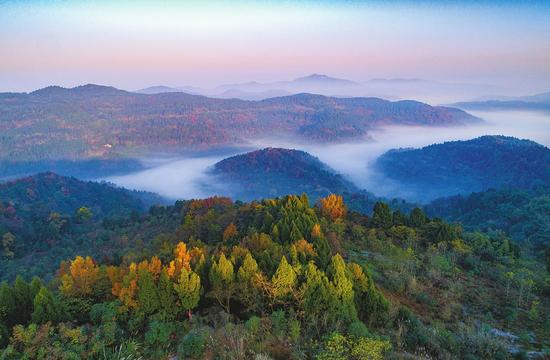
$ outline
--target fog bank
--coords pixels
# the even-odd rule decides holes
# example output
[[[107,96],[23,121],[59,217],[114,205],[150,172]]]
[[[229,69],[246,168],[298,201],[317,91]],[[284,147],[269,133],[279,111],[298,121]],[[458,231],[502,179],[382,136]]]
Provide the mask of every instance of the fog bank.
[[[388,126],[369,133],[370,137],[366,140],[347,143],[316,145],[299,143],[278,138],[255,140],[251,141],[250,151],[267,147],[279,147],[303,150],[315,156],[362,188],[381,196],[390,197],[400,197],[411,200],[418,200],[420,195],[406,192],[397,184],[384,177],[373,168],[373,163],[379,155],[394,148],[420,147],[452,140],[466,140],[485,135],[504,135],[533,140],[546,146],[550,146],[550,114],[524,111],[473,111],[472,114],[485,120],[484,123],[466,126],[444,127]],[[223,184],[216,183],[215,179],[207,174],[207,169],[223,158],[243,152],[236,150],[230,150],[222,155],[176,159],[165,159],[158,165],[145,170],[121,176],[112,177],[105,179],[118,185],[133,189],[152,191],[170,199],[181,199],[198,198],[216,195],[223,195]]]

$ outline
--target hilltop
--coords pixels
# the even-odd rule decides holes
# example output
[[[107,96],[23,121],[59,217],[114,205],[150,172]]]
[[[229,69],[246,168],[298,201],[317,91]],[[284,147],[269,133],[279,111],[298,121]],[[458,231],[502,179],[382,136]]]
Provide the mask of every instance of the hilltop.
[[[378,158],[375,165],[377,169],[386,178],[397,183],[402,188],[416,195],[418,199],[427,199],[458,194],[467,194],[472,192],[494,188],[512,187],[521,188],[530,188],[535,185],[550,184],[550,149],[533,141],[501,136],[483,136],[472,140],[462,141],[454,141],[431,145],[418,149],[403,149],[391,150]]]

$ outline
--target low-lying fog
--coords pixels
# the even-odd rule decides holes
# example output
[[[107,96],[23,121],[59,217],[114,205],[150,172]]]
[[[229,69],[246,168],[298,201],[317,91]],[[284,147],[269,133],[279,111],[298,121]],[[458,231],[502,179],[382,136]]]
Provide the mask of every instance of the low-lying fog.
[[[550,114],[524,111],[470,111],[470,113],[485,120],[482,124],[459,127],[422,127],[400,126],[386,127],[370,133],[372,140],[368,140],[344,144],[324,145],[317,145],[290,143],[280,139],[266,139],[253,141],[250,151],[267,147],[283,147],[303,150],[315,156],[354,182],[356,185],[380,196],[414,199],[419,197],[404,192],[396,185],[383,178],[373,170],[371,165],[378,156],[391,148],[418,147],[446,141],[471,139],[483,135],[504,135],[533,140],[546,146],[550,146]],[[172,200],[179,199],[199,198],[214,195],[220,195],[220,184],[213,184],[211,179],[207,174],[208,169],[223,158],[236,154],[234,149],[222,155],[173,159],[166,159],[146,170],[104,179],[121,186],[132,189],[152,191]]]

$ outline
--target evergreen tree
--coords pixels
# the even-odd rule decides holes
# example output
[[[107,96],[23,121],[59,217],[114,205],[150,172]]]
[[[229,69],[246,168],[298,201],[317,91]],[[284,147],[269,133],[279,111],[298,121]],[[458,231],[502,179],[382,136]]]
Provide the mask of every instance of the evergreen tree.
[[[30,319],[31,314],[33,309],[33,299],[30,285],[20,276],[17,276],[13,286],[13,290],[15,302],[15,315],[17,318],[17,324],[27,324]]]
[[[213,261],[209,274],[209,278],[212,289],[210,295],[214,297],[225,310],[229,313],[230,311],[230,301],[235,289],[234,279],[235,277],[233,264],[226,258],[224,253],[221,253],[218,261]]]
[[[174,284],[174,288],[178,296],[180,303],[181,307],[187,310],[188,314],[189,320],[192,320],[192,310],[197,306],[200,299],[201,287],[200,278],[194,271],[183,268],[179,277],[178,282]]]
[[[338,318],[345,322],[350,323],[357,320],[357,313],[355,305],[355,298],[352,281],[348,278],[346,266],[342,257],[338,254],[333,256],[328,271],[331,278],[331,290],[333,294],[335,302],[334,306],[335,310],[338,314]]]
[[[173,320],[177,317],[178,313],[178,308],[176,303],[177,299],[176,295],[177,295],[174,289],[175,285],[171,282],[170,278],[165,270],[163,269],[159,277],[158,284],[158,289],[159,309],[162,317],[166,320]]]
[[[31,318],[33,323],[41,324],[49,322],[56,323],[60,318],[59,308],[51,292],[47,288],[43,286],[38,293],[34,299],[33,305],[34,309]]]
[[[38,277],[36,276],[35,275],[31,281],[30,286],[31,295],[30,293],[31,300],[32,298],[34,302],[34,299],[40,290],[43,286],[42,280]]]
[[[158,293],[154,278],[152,274],[146,269],[139,269],[139,275],[137,285],[138,285],[137,298],[140,312],[145,315],[149,315],[155,313],[159,308],[159,302]]]
[[[331,249],[329,244],[325,237],[321,233],[317,236],[313,235],[313,246],[315,251],[317,255],[316,262],[319,268],[323,270],[327,267],[330,261],[331,257]]]
[[[240,302],[245,305],[249,312],[256,312],[263,308],[263,303],[262,290],[259,286],[260,282],[264,280],[263,274],[260,271],[257,263],[253,256],[249,253],[248,253],[237,273],[237,286],[238,290],[237,294]]]
[[[16,306],[14,293],[11,287],[6,283],[8,282],[3,282],[0,286],[0,324],[4,324],[7,328],[11,328],[12,326],[16,324],[17,318],[17,314],[15,314]]]
[[[372,223],[374,227],[385,229],[389,229],[393,223],[393,219],[391,211],[389,207],[386,203],[382,202],[376,202],[374,206],[372,219]]]
[[[419,228],[423,226],[427,223],[428,219],[424,213],[421,209],[417,207],[412,210],[409,216],[409,226],[417,228]]]
[[[275,300],[283,302],[290,299],[297,281],[297,275],[291,265],[289,265],[285,256],[283,256],[275,273],[272,278],[273,294]]]
[[[332,306],[333,303],[329,280],[323,272],[322,273],[312,261],[306,266],[305,273],[305,282],[302,288],[301,306],[304,311],[304,315],[307,323],[311,326],[312,330],[320,334],[330,325],[330,319],[334,317],[329,314],[333,311]]]

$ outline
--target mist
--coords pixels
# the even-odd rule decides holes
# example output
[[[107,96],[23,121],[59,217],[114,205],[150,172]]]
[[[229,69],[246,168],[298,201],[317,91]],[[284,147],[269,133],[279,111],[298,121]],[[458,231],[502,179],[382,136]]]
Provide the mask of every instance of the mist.
[[[397,197],[412,201],[428,200],[417,194],[409,192],[380,174],[373,166],[377,157],[390,149],[399,148],[421,147],[436,143],[458,140],[466,140],[485,135],[503,135],[532,140],[550,147],[550,114],[525,111],[470,111],[472,115],[482,118],[485,122],[473,125],[448,127],[388,126],[370,132],[364,140],[337,144],[307,144],[285,139],[277,138],[250,141],[250,149],[246,151],[232,149],[215,156],[210,156],[170,159],[142,159],[151,167],[145,170],[124,175],[104,179],[127,188],[154,192],[171,200],[180,199],[200,198],[216,195],[224,195],[224,185],[217,182],[215,178],[208,174],[208,170],[217,162],[229,156],[266,147],[279,147],[303,150],[317,157],[336,171],[346,177],[359,187],[380,196],[391,198]]]

